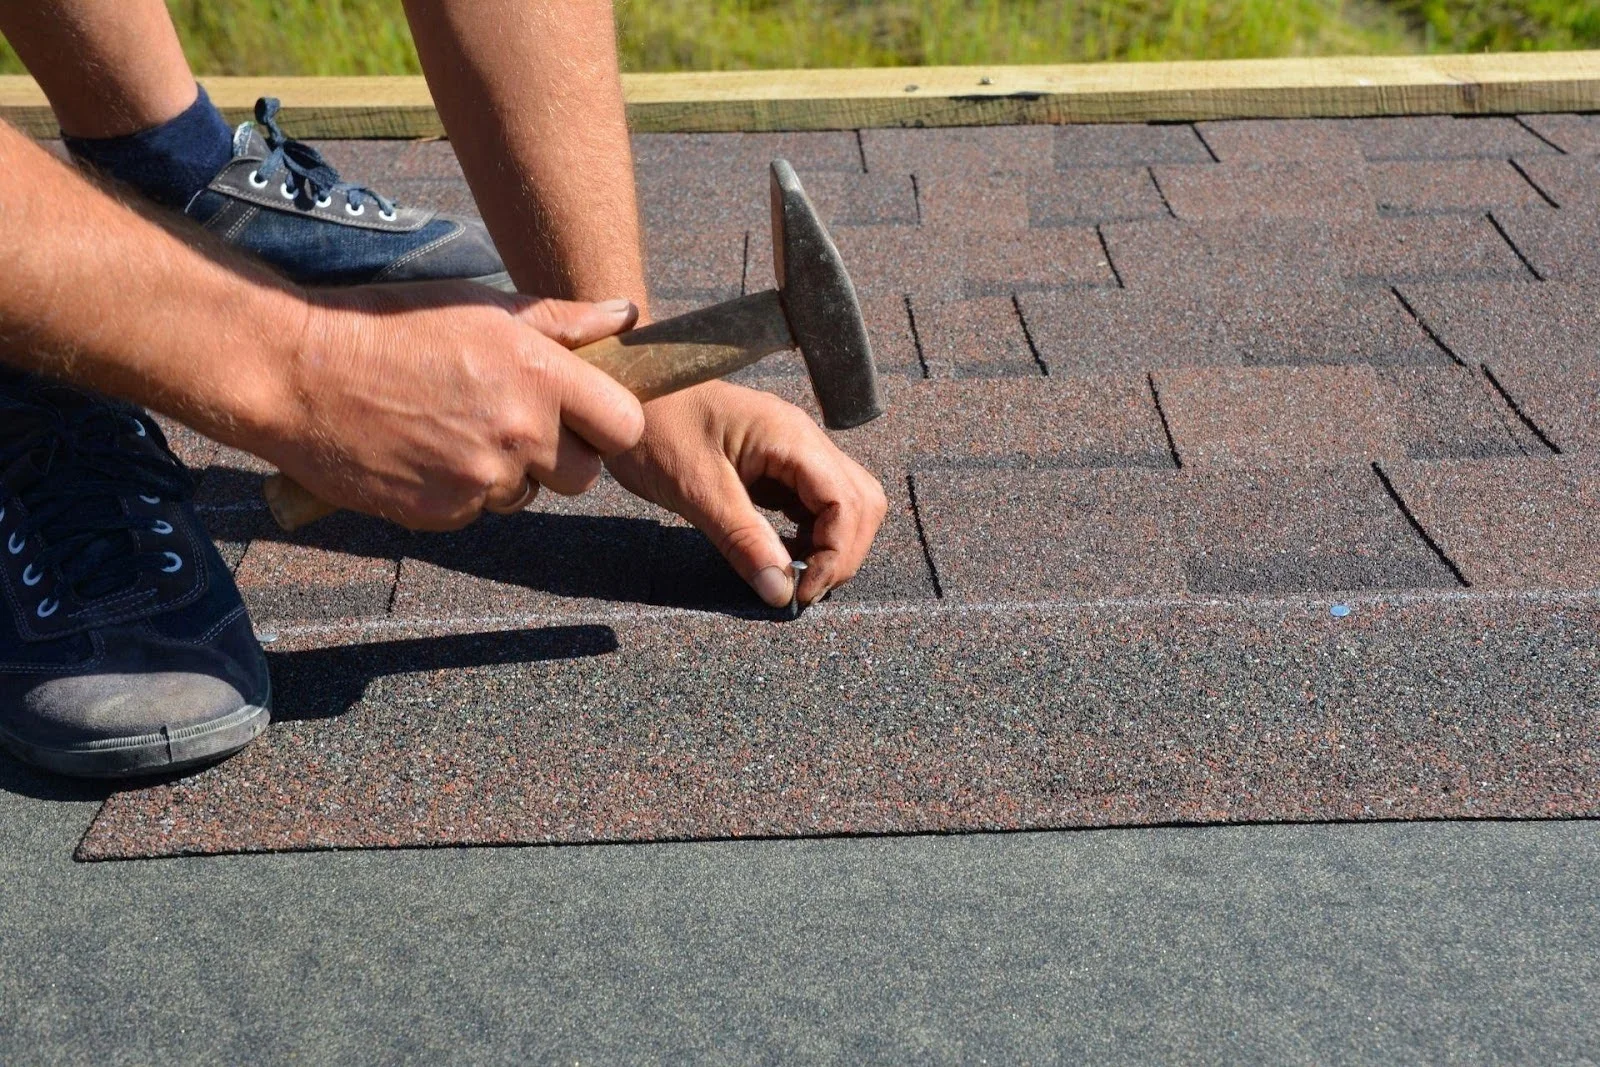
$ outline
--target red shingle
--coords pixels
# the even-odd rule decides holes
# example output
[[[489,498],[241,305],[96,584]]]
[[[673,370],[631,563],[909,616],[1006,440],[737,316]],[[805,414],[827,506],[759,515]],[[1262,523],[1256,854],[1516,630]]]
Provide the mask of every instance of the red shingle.
[[[1531,129],[1540,137],[1554,144],[1562,151],[1577,155],[1592,155],[1600,153],[1600,120],[1593,115],[1565,114],[1533,114],[1519,116],[1519,121]]]
[[[1382,219],[1372,224],[1335,227],[1331,236],[1347,283],[1389,285],[1420,281],[1477,280],[1533,280],[1533,276],[1489,220],[1482,215]]]
[[[1299,367],[1291,368],[1242,368],[1166,369],[1155,372],[1154,380],[1181,462],[1186,468],[1291,465],[1341,462],[1358,463],[1401,452],[1398,426],[1375,373],[1370,367]]]
[[[1044,126],[998,126],[931,129],[862,129],[861,142],[869,174],[885,171],[914,173],[923,178],[936,173],[974,175],[1007,172],[1035,173],[1051,169],[1052,128]]]
[[[1215,301],[1192,293],[1129,288],[1085,290],[1061,293],[1025,293],[1018,298],[1025,324],[1042,360],[1052,375],[1141,372],[1157,367],[1238,364],[1238,356],[1226,346]]]
[[[1361,145],[1368,160],[1442,160],[1480,158],[1508,158],[1515,155],[1535,155],[1555,152],[1548,145],[1509,118],[1489,117],[1417,116],[1344,120],[1344,124]]]
[[[1107,224],[1100,228],[1112,261],[1126,288],[1197,294],[1222,285],[1281,290],[1338,283],[1340,271],[1327,227],[1303,220],[1241,220],[1197,223],[1174,220]]]
[[[1055,168],[1059,170],[1092,167],[1117,167],[1183,163],[1207,164],[1212,162],[1211,155],[1189,124],[1088,124],[1056,127],[1053,132]]]
[[[1199,221],[1244,218],[1288,218],[1327,221],[1368,219],[1374,215],[1373,194],[1368,184],[1366,168],[1359,160],[1349,163],[1321,161],[1260,164],[1228,163],[1207,167],[1155,167],[1154,176],[1174,214],[1181,219]]]
[[[1196,129],[1221,163],[1254,163],[1273,164],[1299,160],[1344,164],[1360,163],[1363,157],[1360,143],[1345,123],[1337,120],[1313,119],[1255,119],[1198,123]]]
[[[917,497],[935,566],[947,599],[1031,602],[1111,596],[1280,594],[1391,588],[1454,587],[1456,579],[1412,528],[1370,468],[1356,466],[1337,469],[1148,472],[1134,471],[1042,471],[931,473],[917,477]]]
[[[1454,213],[1479,213],[1493,209],[1512,207],[1547,207],[1545,200],[1508,162],[1501,160],[1443,161],[1378,163],[1370,166],[1371,186],[1380,212],[1392,215]]]
[[[234,578],[256,623],[293,623],[330,619],[380,616],[387,613],[395,584],[399,556],[410,535],[398,528],[361,515],[343,513],[323,520],[288,540],[262,522],[237,567]]]
[[[913,297],[910,308],[926,374],[932,378],[973,377],[1038,376],[1042,372],[1031,352],[1016,308],[1009,296],[948,300]]]
[[[1542,279],[1552,281],[1573,281],[1600,278],[1600,208],[1566,207],[1554,212],[1542,205],[1534,208],[1497,210],[1494,215],[1513,245],[1525,258]]]
[[[1550,156],[1519,157],[1516,162],[1527,179],[1561,208],[1600,208],[1600,188],[1596,181],[1598,165],[1595,159],[1584,156]]]
[[[1411,513],[1474,586],[1487,589],[1562,588],[1592,588],[1600,584],[1600,495],[1600,473],[1592,459],[1549,458],[1402,464],[1385,464],[1385,469]]]
[[[886,416],[863,427],[833,435],[838,445],[874,472],[973,467],[1169,467],[1172,459],[1146,380],[1143,375],[1097,375],[1090,377],[1050,377],[905,381],[884,382]],[[790,397],[815,410],[804,396]]]

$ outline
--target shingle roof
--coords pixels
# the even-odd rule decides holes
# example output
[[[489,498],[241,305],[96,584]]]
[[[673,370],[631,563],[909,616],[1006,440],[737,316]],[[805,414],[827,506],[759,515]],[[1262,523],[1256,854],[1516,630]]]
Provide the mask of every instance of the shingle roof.
[[[279,725],[235,760],[184,781],[113,796],[83,843],[86,857],[265,848],[982,829],[1146,822],[1600,814],[1599,538],[1600,326],[1596,122],[1586,115],[637,137],[636,148],[654,291],[664,313],[771,284],[764,163],[790,157],[828,220],[860,289],[888,391],[890,415],[837,439],[885,480],[892,514],[859,581],[791,625],[769,620],[697,533],[613,486],[449,535],[414,535],[345,515],[285,539],[256,502],[260,463],[179,432],[184,457],[205,471],[200,499],[272,649]],[[326,145],[329,155],[401,199],[471,207],[447,144]],[[797,360],[780,356],[740,378],[807,404]]]

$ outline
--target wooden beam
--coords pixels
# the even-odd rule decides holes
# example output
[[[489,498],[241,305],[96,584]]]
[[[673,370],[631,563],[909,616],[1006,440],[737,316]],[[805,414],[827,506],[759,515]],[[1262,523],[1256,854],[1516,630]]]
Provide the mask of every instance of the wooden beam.
[[[630,117],[641,130],[802,129],[1038,123],[1175,121],[1265,117],[1345,117],[1414,114],[1481,114],[1600,109],[1600,52],[1576,52],[1151,63],[1116,63],[1023,67],[941,67],[632,76],[627,85]]]
[[[891,126],[929,126],[1025,123],[1164,121],[1259,117],[1343,117],[1415,114],[1497,114],[1600,109],[1600,52],[1569,52],[1032,66],[884,68],[625,75],[630,125],[637,131],[809,130]],[[423,79],[410,77],[202,78],[230,122],[247,118],[256,96],[270,93],[283,99],[285,122],[301,137],[409,138],[443,135]],[[38,136],[56,133],[47,104],[30,78],[0,77],[0,116]]]

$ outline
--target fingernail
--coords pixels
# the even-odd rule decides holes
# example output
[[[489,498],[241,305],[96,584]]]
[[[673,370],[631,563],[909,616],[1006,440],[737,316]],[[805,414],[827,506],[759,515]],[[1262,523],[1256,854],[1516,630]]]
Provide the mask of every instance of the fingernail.
[[[610,315],[623,315],[632,310],[633,306],[631,300],[618,298],[604,301],[594,305],[597,311]]]
[[[785,607],[791,599],[793,586],[784,569],[773,566],[762,569],[752,579],[751,584],[756,593],[764,602],[773,607]]]

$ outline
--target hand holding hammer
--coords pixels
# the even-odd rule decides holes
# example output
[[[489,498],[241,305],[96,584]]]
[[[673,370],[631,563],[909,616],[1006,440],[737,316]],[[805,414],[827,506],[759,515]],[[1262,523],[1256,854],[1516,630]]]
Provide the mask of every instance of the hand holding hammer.
[[[782,159],[771,164],[771,199],[776,290],[756,293],[665,320],[573,350],[574,354],[611,375],[644,402],[726,375],[773,353],[795,347],[801,352],[827,427],[848,430],[883,414],[875,368],[856,293],[839,254],[791,166]],[[277,525],[289,532],[337,510],[287,477],[278,473],[267,480],[263,491]]]

